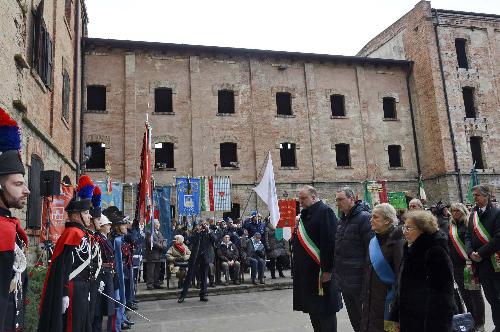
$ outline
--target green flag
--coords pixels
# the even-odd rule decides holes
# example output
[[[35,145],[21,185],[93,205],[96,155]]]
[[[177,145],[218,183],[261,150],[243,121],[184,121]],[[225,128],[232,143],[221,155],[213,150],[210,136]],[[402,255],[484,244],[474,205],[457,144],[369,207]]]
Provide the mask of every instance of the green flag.
[[[471,168],[469,186],[467,196],[467,198],[468,202],[472,204],[474,203],[474,199],[472,191],[472,188],[480,184],[479,179],[477,175],[477,172],[475,168],[475,163],[472,169]]]
[[[426,194],[424,189],[424,185],[421,174],[419,177],[419,195],[418,195],[420,200],[422,201],[426,201],[427,199]]]

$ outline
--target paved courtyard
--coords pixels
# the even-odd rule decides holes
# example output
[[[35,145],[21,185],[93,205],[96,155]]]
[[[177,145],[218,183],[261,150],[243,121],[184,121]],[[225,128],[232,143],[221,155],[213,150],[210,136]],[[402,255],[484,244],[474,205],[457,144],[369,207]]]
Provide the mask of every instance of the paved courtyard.
[[[214,296],[210,296],[207,303],[200,302],[197,298],[188,298],[184,303],[179,304],[174,300],[144,301],[140,303],[140,313],[151,319],[150,323],[132,313],[132,318],[136,323],[131,331],[152,332],[160,332],[167,331],[184,332],[201,331],[205,332],[218,331],[250,331],[254,332],[275,331],[286,331],[295,332],[312,331],[308,315],[292,311],[292,289]],[[337,316],[339,332],[353,332],[344,308]],[[487,318],[486,331],[492,331],[491,313],[487,304]]]

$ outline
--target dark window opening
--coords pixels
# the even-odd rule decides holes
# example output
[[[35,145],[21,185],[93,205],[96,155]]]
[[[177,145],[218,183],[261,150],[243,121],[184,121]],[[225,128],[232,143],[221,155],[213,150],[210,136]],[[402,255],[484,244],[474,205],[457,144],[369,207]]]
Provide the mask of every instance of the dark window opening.
[[[218,93],[218,113],[231,114],[235,113],[234,91],[228,90],[219,90]]]
[[[470,137],[470,143],[472,158],[476,169],[483,169],[485,168],[483,159],[482,144],[482,138],[480,137]]]
[[[297,146],[293,143],[281,143],[280,146],[280,153],[281,167],[296,167],[296,155],[295,151]]]
[[[167,142],[160,143],[155,143],[155,168],[157,169],[174,168],[174,144]]]
[[[86,168],[89,169],[104,169],[105,167],[105,143],[99,142],[90,142],[85,145],[90,149],[90,157],[86,163]]]
[[[28,178],[28,188],[30,191],[30,195],[28,196],[26,224],[27,228],[40,229],[41,225],[42,213],[42,202],[40,192],[40,185],[41,173],[44,169],[44,165],[42,160],[38,156],[33,154],[31,157],[31,166],[29,167]]]
[[[224,212],[223,215],[223,219],[226,220],[227,218],[231,218],[233,221],[234,223],[240,216],[240,204],[236,203],[232,203],[231,208],[231,212]]]
[[[69,114],[70,94],[70,79],[68,74],[66,70],[64,70],[63,75],[63,81],[62,102],[62,115],[64,119],[68,122],[69,122]]]
[[[276,96],[277,114],[282,115],[292,115],[292,113],[291,94],[287,92],[279,92],[275,94],[277,95]]]
[[[33,25],[32,29],[33,33],[32,58],[32,66],[45,85],[50,88],[53,84],[53,78],[52,74],[53,68],[53,52],[52,47],[53,43],[43,18],[43,10],[44,6],[42,1],[33,13]]]
[[[220,146],[220,159],[221,167],[238,167],[237,150],[237,144],[235,143],[221,143]]]
[[[402,167],[401,150],[401,146],[399,145],[389,145],[388,147],[389,163],[389,167]]]
[[[106,87],[97,85],[88,85],[87,88],[87,110],[92,111],[106,111]]]
[[[331,108],[332,116],[345,116],[345,99],[343,95],[331,95],[330,98],[331,104]]]
[[[455,39],[455,45],[457,57],[458,67],[468,69],[468,61],[466,51],[466,40],[464,39]]]
[[[336,155],[336,160],[337,166],[350,166],[350,148],[348,144],[337,144],[335,145]]]
[[[387,119],[396,119],[396,102],[395,98],[389,97],[384,97],[383,100],[383,104],[384,118]]]
[[[476,118],[476,112],[474,104],[474,88],[468,87],[463,87],[462,90],[464,106],[465,110],[466,118]]]
[[[173,112],[172,99],[172,89],[170,88],[156,88],[154,92],[155,94],[155,113],[169,112]]]

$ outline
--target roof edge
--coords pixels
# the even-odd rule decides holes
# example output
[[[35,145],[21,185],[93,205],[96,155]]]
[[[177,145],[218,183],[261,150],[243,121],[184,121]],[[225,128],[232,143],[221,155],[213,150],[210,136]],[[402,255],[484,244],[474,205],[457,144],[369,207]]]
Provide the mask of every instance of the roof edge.
[[[488,17],[498,19],[500,19],[500,15],[495,14],[479,13],[462,11],[458,11],[442,9],[438,9],[432,8],[432,11],[436,11],[440,13],[445,13],[459,15],[475,16],[480,17]]]

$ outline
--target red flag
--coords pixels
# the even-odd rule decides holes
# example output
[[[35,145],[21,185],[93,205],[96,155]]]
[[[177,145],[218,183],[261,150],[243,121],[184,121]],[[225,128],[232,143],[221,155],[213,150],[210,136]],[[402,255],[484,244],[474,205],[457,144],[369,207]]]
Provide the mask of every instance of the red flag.
[[[148,123],[146,121],[145,128],[146,130],[144,134],[142,151],[141,154],[141,175],[139,189],[139,222],[141,226],[148,225],[151,221],[154,214],[152,207],[152,191],[151,168],[151,129]]]

